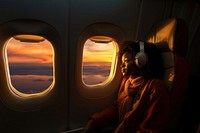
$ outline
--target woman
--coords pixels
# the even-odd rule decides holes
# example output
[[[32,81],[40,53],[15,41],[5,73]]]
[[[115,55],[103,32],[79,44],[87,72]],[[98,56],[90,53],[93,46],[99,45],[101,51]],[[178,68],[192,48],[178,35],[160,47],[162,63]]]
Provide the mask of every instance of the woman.
[[[123,133],[165,133],[167,130],[167,124],[169,116],[169,93],[162,81],[161,81],[163,73],[162,71],[163,69],[161,54],[159,50],[155,45],[146,42],[140,41],[135,42],[131,41],[124,42],[125,48],[122,52],[122,59],[121,70],[123,77],[120,88],[118,92],[118,96],[114,103],[109,107],[98,113],[92,115],[84,129],[84,133],[106,132]],[[108,127],[115,127],[113,131],[107,131]]]

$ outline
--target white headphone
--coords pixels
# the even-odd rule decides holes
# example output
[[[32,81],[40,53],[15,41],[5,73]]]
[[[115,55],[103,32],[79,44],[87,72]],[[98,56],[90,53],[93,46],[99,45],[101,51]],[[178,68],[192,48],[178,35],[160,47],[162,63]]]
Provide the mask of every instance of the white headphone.
[[[148,60],[148,57],[144,50],[144,42],[143,41],[139,41],[139,43],[140,51],[136,54],[135,59],[135,63],[137,67],[141,68],[145,66]]]

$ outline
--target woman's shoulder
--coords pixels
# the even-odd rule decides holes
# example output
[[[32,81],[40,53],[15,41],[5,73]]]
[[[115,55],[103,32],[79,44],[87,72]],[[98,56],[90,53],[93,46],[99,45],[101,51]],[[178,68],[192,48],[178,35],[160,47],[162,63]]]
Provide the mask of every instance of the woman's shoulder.
[[[163,85],[164,85],[164,83],[161,79],[157,78],[153,78],[155,79],[150,79],[154,84]]]
[[[147,85],[148,83],[149,89],[156,91],[163,91],[167,92],[168,90],[164,83],[161,79],[149,79]]]

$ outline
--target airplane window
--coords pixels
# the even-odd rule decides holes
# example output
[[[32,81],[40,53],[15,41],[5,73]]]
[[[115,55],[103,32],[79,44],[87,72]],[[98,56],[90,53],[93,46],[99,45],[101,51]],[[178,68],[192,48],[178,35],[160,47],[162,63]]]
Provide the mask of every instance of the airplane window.
[[[95,85],[104,83],[108,82],[111,77],[113,76],[113,72],[115,67],[115,63],[117,58],[116,54],[118,51],[116,43],[112,38],[103,36],[96,36],[92,37],[85,42],[83,50],[82,73],[82,79],[84,84],[89,85]]]
[[[53,61],[54,59],[54,50],[51,43],[46,39],[40,36],[30,35],[19,35],[13,37],[8,40],[5,46],[5,57],[7,66],[8,78],[11,90],[16,94],[21,95],[26,94],[27,96],[36,94],[39,95],[42,93],[49,91],[52,87],[54,82],[54,65]]]

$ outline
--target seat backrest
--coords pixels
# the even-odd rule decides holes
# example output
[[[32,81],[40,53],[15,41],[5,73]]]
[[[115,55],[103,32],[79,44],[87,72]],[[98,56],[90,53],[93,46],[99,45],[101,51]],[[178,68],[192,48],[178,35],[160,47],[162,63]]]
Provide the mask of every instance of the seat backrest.
[[[149,34],[147,38],[147,42],[150,42],[156,44],[156,45],[160,50],[161,48],[162,55],[164,62],[164,75],[163,80],[170,92],[171,112],[170,120],[169,125],[172,130],[176,129],[180,115],[182,106],[184,101],[185,95],[187,89],[188,79],[188,64],[186,58],[187,49],[188,45],[188,29],[187,25],[185,21],[179,18],[170,18],[168,19],[163,21],[159,23],[154,27],[153,31]]]

